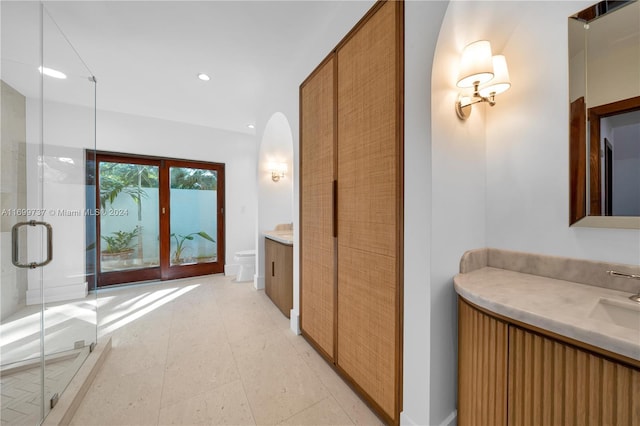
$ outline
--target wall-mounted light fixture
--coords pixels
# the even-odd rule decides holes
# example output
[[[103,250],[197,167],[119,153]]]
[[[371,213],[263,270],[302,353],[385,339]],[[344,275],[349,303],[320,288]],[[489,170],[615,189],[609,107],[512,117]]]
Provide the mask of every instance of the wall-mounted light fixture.
[[[501,55],[492,56],[490,41],[482,40],[469,44],[464,48],[461,60],[459,76],[457,84],[458,88],[474,88],[471,95],[460,93],[457,99],[455,107],[458,117],[463,120],[467,119],[471,113],[473,103],[487,102],[491,106],[496,105],[495,96],[509,89],[511,85],[505,57]]]
[[[285,163],[269,163],[269,171],[270,169],[272,175],[272,179],[274,182],[278,182],[283,178],[285,177],[285,173],[287,172],[287,164]]]

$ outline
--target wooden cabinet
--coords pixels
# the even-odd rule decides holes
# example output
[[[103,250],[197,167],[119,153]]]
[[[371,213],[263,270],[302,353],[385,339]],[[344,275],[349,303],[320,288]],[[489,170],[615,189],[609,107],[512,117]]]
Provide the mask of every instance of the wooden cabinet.
[[[459,299],[458,344],[458,425],[506,425],[507,415],[507,368],[508,346],[508,324],[484,314]]]
[[[334,357],[336,283],[335,279],[336,255],[334,232],[335,158],[335,60],[332,54],[302,85],[300,91],[301,124],[300,217],[301,236],[300,241],[300,272],[301,290],[300,294],[301,328],[306,338],[314,340],[316,348],[322,352],[325,357],[333,361]]]
[[[391,423],[399,423],[399,414],[402,408],[402,337],[403,140],[403,1],[379,1],[307,79],[300,87],[301,170],[300,175],[300,280],[301,298],[300,309],[302,333],[370,403],[385,420]]]
[[[290,316],[290,312],[293,307],[293,247],[267,238],[265,238],[265,293],[283,313],[288,319]]]
[[[522,327],[494,317],[475,308],[459,298],[459,393],[458,424],[463,425],[492,424],[499,425],[640,425],[640,366],[630,365]]]

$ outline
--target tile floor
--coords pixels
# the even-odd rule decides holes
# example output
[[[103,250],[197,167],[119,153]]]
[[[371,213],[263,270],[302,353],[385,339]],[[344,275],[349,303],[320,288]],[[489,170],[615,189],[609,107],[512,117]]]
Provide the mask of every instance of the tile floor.
[[[42,416],[42,379],[40,366],[36,366],[9,373],[3,373],[0,377],[1,400],[0,421],[1,426],[26,426],[38,424]],[[60,387],[66,385],[70,371],[76,363],[77,353],[69,357],[62,358],[58,361],[47,362],[44,377],[45,382],[44,389],[45,400],[49,400],[54,392],[61,392]]]
[[[78,426],[99,425],[163,425],[167,424],[210,425],[349,425],[353,424],[380,425],[380,421],[360,399],[310,346],[301,336],[294,335],[289,328],[289,322],[262,291],[255,291],[251,283],[237,283],[228,277],[217,275],[207,277],[103,291],[98,295],[100,335],[111,334],[113,348],[70,424]]]

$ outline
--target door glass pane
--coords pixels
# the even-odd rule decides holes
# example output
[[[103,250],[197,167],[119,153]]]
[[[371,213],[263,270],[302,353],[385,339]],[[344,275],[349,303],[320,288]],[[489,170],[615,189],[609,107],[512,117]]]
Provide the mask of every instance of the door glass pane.
[[[86,169],[86,158],[92,156],[95,148],[95,82],[93,76],[47,8],[43,6],[43,56],[42,147],[37,157],[40,193],[38,197],[47,213],[44,218],[52,228],[52,261],[42,269],[38,279],[42,285],[34,299],[44,299],[44,408],[46,414],[55,402],[61,396],[88,355],[92,344],[96,343],[97,308],[92,254],[95,257],[95,231],[90,225],[95,208],[94,183]],[[46,69],[60,71],[67,76],[63,79],[52,77]],[[28,177],[35,174],[28,170]],[[28,290],[27,304],[31,294]],[[43,236],[42,243],[49,239]],[[35,281],[32,274],[29,281]]]
[[[102,273],[146,268],[159,266],[159,202],[158,179],[159,167],[151,165],[101,161],[99,165],[100,219],[100,239],[101,257],[100,268]]]
[[[217,258],[217,189],[218,176],[216,171],[212,170],[181,167],[170,167],[170,235],[171,239],[170,254],[170,265],[179,265],[216,262]]]

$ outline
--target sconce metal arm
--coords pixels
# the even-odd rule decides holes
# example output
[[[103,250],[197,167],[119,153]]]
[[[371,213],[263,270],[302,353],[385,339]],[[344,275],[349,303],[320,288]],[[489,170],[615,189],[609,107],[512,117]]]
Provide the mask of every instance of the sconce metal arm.
[[[489,96],[482,96],[479,92],[479,83],[475,81],[473,94],[469,97],[467,99],[471,98],[471,102],[465,103],[463,106],[462,102],[463,96],[459,94],[456,104],[456,112],[459,118],[465,121],[469,116],[471,112],[471,106],[475,104],[483,102],[487,102],[490,106],[494,106],[496,104],[495,99],[495,92],[491,92]]]

